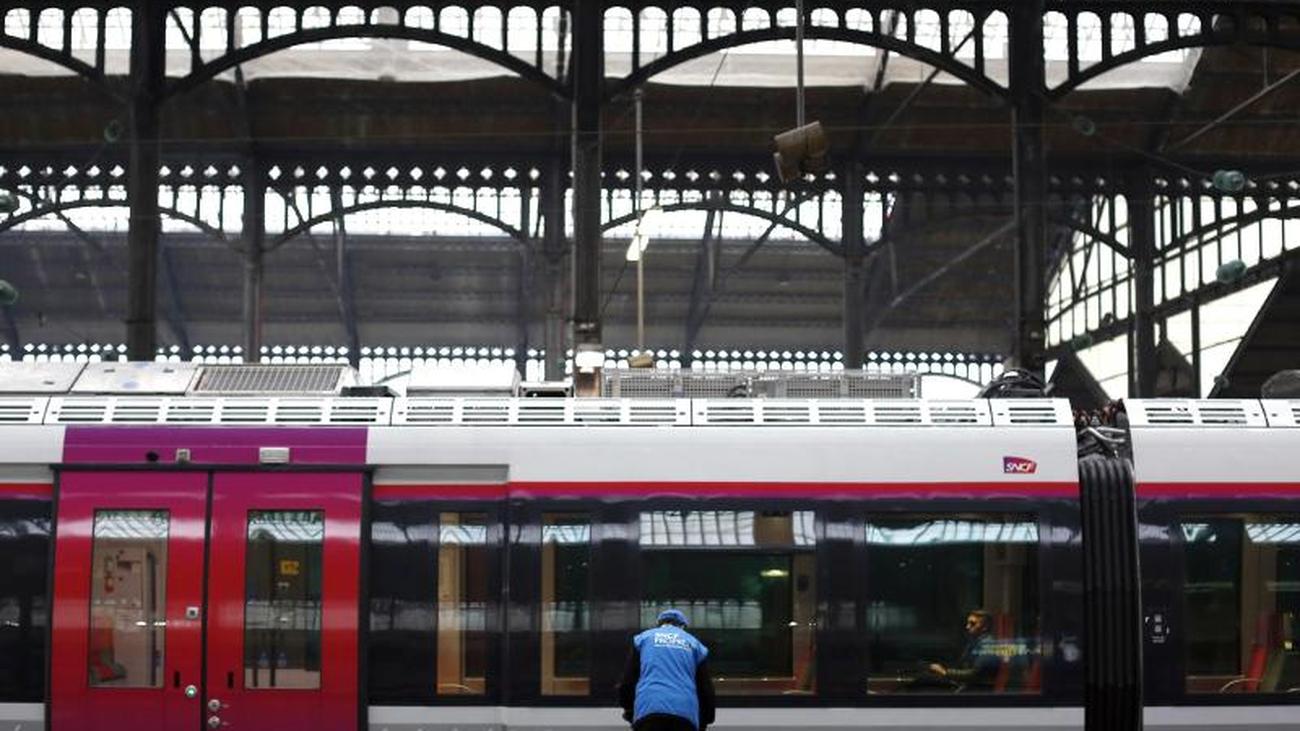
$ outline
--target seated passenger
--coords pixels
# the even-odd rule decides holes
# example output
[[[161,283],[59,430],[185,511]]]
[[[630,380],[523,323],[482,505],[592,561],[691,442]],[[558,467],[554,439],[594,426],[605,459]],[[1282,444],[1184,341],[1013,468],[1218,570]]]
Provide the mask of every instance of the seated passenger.
[[[967,615],[965,626],[967,641],[964,649],[958,660],[949,666],[934,662],[927,667],[932,674],[949,681],[964,689],[992,690],[1003,661],[997,652],[996,641],[992,634],[992,616],[986,611],[977,608]]]

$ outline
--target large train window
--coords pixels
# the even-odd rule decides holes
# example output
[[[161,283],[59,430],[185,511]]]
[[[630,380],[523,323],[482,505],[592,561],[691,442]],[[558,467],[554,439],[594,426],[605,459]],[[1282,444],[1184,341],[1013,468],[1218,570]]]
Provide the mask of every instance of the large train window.
[[[1245,514],[1244,516],[1192,518],[1180,524],[1185,569],[1184,600],[1185,614],[1186,688],[1189,693],[1278,693],[1300,691],[1300,647],[1296,643],[1296,622],[1300,607],[1300,518]]]
[[[1040,659],[1038,648],[1039,605],[1038,572],[1038,528],[1031,515],[918,516],[869,518],[866,527],[867,563],[868,693],[1030,693],[1039,691]]]
[[[641,626],[653,626],[659,611],[672,606],[687,614],[692,632],[711,649],[709,662],[718,695],[807,694],[815,691],[815,541],[812,511],[699,510],[642,512],[640,516],[640,542],[643,577]]]
[[[541,676],[540,691],[542,695],[559,696],[589,695],[590,691],[588,634],[590,618],[589,583],[591,524],[588,516],[581,514],[549,513],[543,515],[542,528],[541,615]]]
[[[439,515],[437,643],[437,679],[436,692],[440,695],[481,695],[485,693],[488,658],[487,612],[492,601],[489,584],[491,573],[487,515],[483,513],[462,513],[444,512]]]
[[[127,687],[161,687],[164,652],[167,562],[168,512],[145,510],[99,510],[94,515],[88,670],[89,685],[94,686]]]
[[[486,695],[494,691],[490,679],[496,633],[498,572],[496,566],[500,539],[493,512],[473,510],[464,512],[444,510],[437,502],[420,500],[377,501],[372,505],[369,590],[370,614],[368,681],[370,703],[391,705],[424,704],[439,698],[453,701]]]

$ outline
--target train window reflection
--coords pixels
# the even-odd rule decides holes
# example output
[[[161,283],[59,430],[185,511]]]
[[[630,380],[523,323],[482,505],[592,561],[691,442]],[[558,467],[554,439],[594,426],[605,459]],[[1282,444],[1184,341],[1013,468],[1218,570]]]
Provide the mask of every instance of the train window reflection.
[[[572,514],[544,514],[542,523],[541,612],[541,676],[540,691],[542,695],[586,695],[590,694],[589,671],[589,571],[591,526],[588,516]]]
[[[440,695],[481,695],[485,693],[488,647],[486,616],[489,599],[489,570],[488,523],[486,514],[444,512],[439,515],[437,642],[437,671],[436,692]]]
[[[1190,693],[1276,693],[1300,691],[1300,648],[1296,644],[1296,621],[1300,608],[1300,522],[1265,516],[1239,516],[1196,520],[1181,524],[1185,578],[1184,588],[1187,688]]]
[[[324,519],[322,511],[249,511],[247,537],[244,662],[245,687],[251,689],[320,688],[322,561],[323,557]]]
[[[168,511],[129,510],[101,510],[95,512],[93,527],[88,672],[90,686],[129,687],[161,687],[164,652],[167,563]]]
[[[810,511],[763,512],[718,510],[714,511],[651,511],[640,514],[640,540],[643,568],[641,626],[652,626],[659,611],[672,606],[688,614],[690,630],[710,648],[709,662],[718,694],[811,694],[815,689],[815,599],[814,514]]]
[[[866,526],[867,565],[868,687],[868,693],[1037,693],[1040,687],[1038,557],[1038,525],[1028,516],[957,516],[944,518],[916,516],[869,520]]]

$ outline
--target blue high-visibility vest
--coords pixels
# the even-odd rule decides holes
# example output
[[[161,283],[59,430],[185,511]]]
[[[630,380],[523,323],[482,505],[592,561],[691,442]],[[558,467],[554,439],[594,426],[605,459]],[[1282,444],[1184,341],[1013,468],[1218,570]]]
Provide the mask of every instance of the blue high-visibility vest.
[[[697,667],[708,657],[708,649],[692,635],[677,626],[665,625],[641,632],[632,640],[640,659],[640,675],[636,690],[633,723],[650,714],[669,714],[690,720],[695,727],[699,728],[699,702],[695,679]]]

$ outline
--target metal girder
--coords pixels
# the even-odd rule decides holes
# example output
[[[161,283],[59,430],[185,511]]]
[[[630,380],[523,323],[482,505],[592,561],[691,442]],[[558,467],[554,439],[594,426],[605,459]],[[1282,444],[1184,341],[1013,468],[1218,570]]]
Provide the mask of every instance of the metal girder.
[[[864,262],[866,247],[863,228],[864,208],[861,169],[856,165],[851,165],[849,174],[845,178],[842,211],[842,244],[844,265],[843,302],[843,325],[844,331],[843,356],[845,369],[858,370],[863,366],[865,334],[866,280]]]
[[[1041,374],[1045,365],[1046,307],[1045,271],[1047,226],[1046,221],[1047,195],[1045,149],[1043,136],[1045,77],[1043,59],[1043,0],[1022,0],[1009,14],[1009,56],[1013,130],[1013,164],[1016,237],[1015,269],[1016,277],[1016,331],[1013,343],[1013,360],[1015,365]]]
[[[244,351],[246,363],[260,363],[263,343],[264,299],[265,215],[265,200],[266,192],[263,178],[255,159],[250,159],[247,164],[244,190],[242,232],[242,255],[244,263],[243,301],[242,308]]]
[[[574,349],[586,345],[600,345],[602,341],[601,278],[601,105],[603,97],[603,4],[598,0],[573,0],[574,26],[571,87],[573,92],[572,145],[573,295],[572,323]],[[580,393],[595,393],[595,383],[576,383]]]
[[[565,237],[564,182],[564,172],[559,161],[555,161],[546,169],[540,192],[540,203],[542,207],[543,238],[541,250],[544,258],[546,289],[546,307],[544,327],[544,347],[545,351],[544,378],[549,381],[558,381],[564,379],[566,330],[565,306],[566,284],[564,276],[563,262],[569,251],[569,245]]]
[[[127,168],[127,192],[130,209],[128,235],[129,242],[128,299],[126,322],[127,355],[131,360],[144,361],[154,360],[157,344],[156,321],[160,224],[158,199],[160,147],[159,107],[165,74],[165,6],[158,0],[141,0],[132,11],[132,40],[130,58],[132,89],[129,104],[129,162]]]
[[[1154,262],[1156,250],[1155,211],[1153,195],[1150,191],[1141,192],[1141,182],[1149,179],[1144,171],[1135,171],[1127,198],[1127,202],[1134,299],[1132,342],[1134,368],[1130,370],[1131,392],[1140,398],[1154,398],[1158,371],[1156,350],[1154,308]]]

